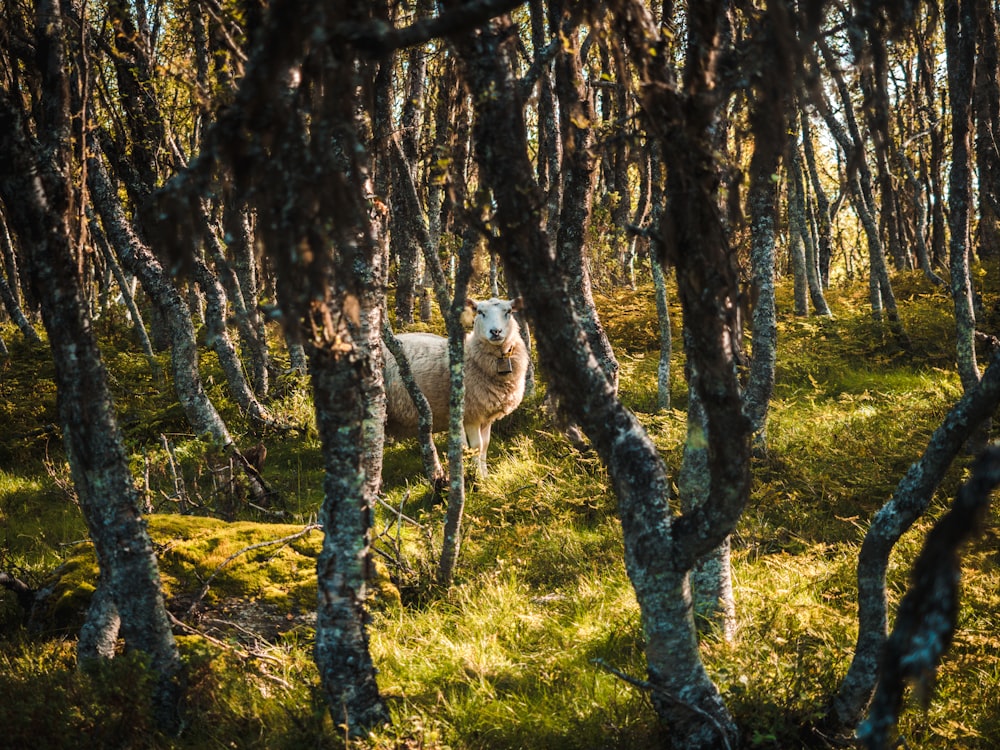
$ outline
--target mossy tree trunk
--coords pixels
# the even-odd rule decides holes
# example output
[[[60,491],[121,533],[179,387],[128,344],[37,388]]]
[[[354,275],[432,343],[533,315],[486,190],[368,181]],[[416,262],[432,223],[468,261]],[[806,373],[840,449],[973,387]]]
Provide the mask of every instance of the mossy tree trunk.
[[[682,302],[696,341],[692,351],[704,376],[702,396],[715,442],[710,453],[711,492],[706,503],[676,519],[668,510],[666,470],[657,450],[634,416],[622,406],[607,375],[597,365],[599,353],[582,336],[562,267],[549,252],[549,240],[537,221],[525,220],[541,202],[529,162],[520,102],[504,40],[509,20],[503,19],[486,29],[461,36],[456,42],[476,108],[475,143],[481,178],[492,188],[496,203],[497,248],[511,274],[521,282],[530,318],[535,321],[536,341],[551,381],[607,466],[618,501],[626,550],[626,566],[641,608],[653,702],[659,716],[670,723],[675,745],[691,748],[724,746],[735,741],[735,726],[699,657],[686,575],[697,559],[724,541],[742,511],[749,488],[749,430],[742,406],[735,365],[736,273],[724,241],[713,190],[699,181],[718,173],[704,168],[713,158],[695,145],[705,145],[702,112],[687,122],[676,101],[658,100],[679,87],[650,85],[644,88],[644,103],[655,121],[668,124],[677,141],[663,139],[665,159],[668,163],[667,243],[678,271]],[[644,6],[627,2],[615,4],[615,28],[629,43],[640,78],[664,72],[647,54],[649,41],[659,34]],[[699,7],[691,44],[710,49],[720,8],[712,4]]]
[[[154,550],[138,508],[138,499],[115,416],[105,371],[77,277],[71,235],[74,218],[70,172],[70,116],[62,19],[58,2],[39,2],[37,9],[36,43],[46,54],[39,57],[39,80],[46,104],[35,113],[39,120],[29,129],[26,114],[20,110],[21,91],[0,90],[0,196],[25,251],[29,281],[39,301],[54,360],[61,428],[74,482],[95,549],[104,585],[120,617],[120,629],[128,648],[146,653],[157,676],[154,695],[156,718],[165,730],[176,730],[181,696],[181,663],[164,604]],[[116,620],[110,616],[100,628],[109,637]]]
[[[975,64],[975,46],[976,26],[973,0],[950,0],[944,4],[946,55],[952,125],[952,155],[948,189],[949,225],[949,270],[956,325],[958,371],[964,388],[968,391],[980,378],[975,349],[975,313],[973,307],[973,292],[969,266],[970,211],[972,194],[971,145],[972,117],[972,93]]]
[[[898,540],[927,509],[934,493],[953,461],[968,441],[1000,406],[1000,350],[994,355],[981,380],[966,392],[950,410],[932,435],[921,457],[912,464],[897,486],[893,496],[874,516],[861,548],[857,566],[859,632],[852,662],[839,688],[833,704],[833,714],[843,728],[852,729],[861,718],[870,700],[876,684],[878,661],[886,639],[888,616],[886,581],[890,553]]]
[[[370,527],[376,493],[380,490],[385,410],[380,341],[384,306],[385,242],[379,233],[381,202],[368,200],[369,156],[361,137],[363,104],[372,101],[372,66],[359,64],[355,48],[343,40],[328,42],[344,27],[373,20],[386,24],[386,6],[362,2],[326,4],[280,0],[270,4],[254,39],[244,75],[231,106],[206,132],[201,153],[157,195],[156,213],[193,234],[194,229],[182,221],[220,179],[232,180],[235,196],[257,212],[257,237],[272,263],[287,338],[307,349],[324,460],[323,545],[317,566],[318,588],[315,659],[333,723],[357,737],[388,719],[388,710],[378,690],[366,632],[366,583],[370,570]],[[169,249],[183,257],[193,245],[181,230]],[[289,85],[292,70],[301,72],[300,82]]]

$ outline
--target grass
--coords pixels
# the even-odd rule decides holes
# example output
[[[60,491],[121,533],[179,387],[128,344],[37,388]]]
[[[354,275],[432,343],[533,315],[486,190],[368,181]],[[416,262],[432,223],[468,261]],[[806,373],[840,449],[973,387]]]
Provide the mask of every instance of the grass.
[[[322,498],[321,457],[303,384],[291,378],[278,382],[275,412],[289,414],[301,430],[263,436],[270,452],[264,475],[286,500],[282,522],[246,507],[222,455],[189,437],[174,404],[151,383],[144,358],[120,351],[122,336],[108,329],[106,351],[134,469],[155,512],[149,526],[159,550],[165,590],[179,617],[211,578],[196,626],[207,636],[187,635],[179,639],[189,675],[190,721],[178,740],[152,736],[141,664],[125,658],[86,673],[75,670],[72,639],[95,571],[82,520],[67,487],[57,436],[36,429],[55,420],[51,371],[44,348],[30,348],[5,335],[14,355],[0,366],[0,415],[14,427],[0,437],[0,569],[63,587],[67,614],[48,618],[45,634],[27,630],[11,594],[0,593],[0,693],[18,698],[0,703],[1,747],[30,737],[36,747],[68,747],[86,731],[103,747],[252,748],[342,747],[344,743],[324,708],[311,655],[314,563],[320,532],[230,557],[251,545],[287,538],[312,520]],[[640,679],[644,673],[640,615],[624,569],[621,535],[605,469],[594,456],[576,451],[546,420],[539,394],[494,431],[488,478],[470,483],[456,585],[444,592],[432,583],[445,512],[422,483],[419,455],[410,441],[388,445],[384,464],[385,506],[401,509],[413,524],[380,505],[375,516],[376,547],[399,565],[382,566],[370,623],[370,646],[394,722],[355,748],[652,748],[665,742],[645,695],[598,666],[597,659]],[[739,631],[731,644],[708,632],[701,642],[706,664],[743,730],[744,748],[825,747],[815,728],[849,663],[856,635],[855,563],[865,528],[961,391],[954,369],[950,301],[915,274],[896,278],[900,310],[912,342],[906,349],[869,318],[865,284],[830,292],[833,320],[780,315],[778,374],[763,453],[754,461],[752,498],[733,539],[733,572]],[[990,748],[1000,742],[1000,578],[996,523],[966,553],[959,629],[927,708],[909,700],[899,729],[911,748]],[[685,386],[680,363],[672,365],[672,410],[656,410],[657,333],[652,289],[598,297],[599,308],[621,362],[621,394],[651,434],[675,478],[685,434]],[[964,457],[949,474],[929,512],[899,543],[889,570],[889,601],[897,603],[924,534],[948,504],[964,473]],[[163,435],[174,452],[194,515],[176,515],[175,474],[167,468]],[[257,442],[238,412],[222,409],[241,443]],[[214,359],[205,356],[209,392],[226,404]],[[790,288],[779,290],[779,311],[790,311]],[[987,309],[998,295],[983,291]]]

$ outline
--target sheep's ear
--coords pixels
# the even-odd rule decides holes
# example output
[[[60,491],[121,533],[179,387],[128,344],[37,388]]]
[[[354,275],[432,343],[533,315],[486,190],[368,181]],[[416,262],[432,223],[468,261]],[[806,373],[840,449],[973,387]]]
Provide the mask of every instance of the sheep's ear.
[[[523,302],[522,297],[519,296],[512,301],[511,310],[515,312],[523,310]]]
[[[467,299],[465,308],[463,310],[460,316],[460,320],[464,328],[469,328],[475,325],[477,304],[472,299]]]
[[[471,308],[475,312],[479,304],[471,298],[467,298],[465,303],[467,308]]]

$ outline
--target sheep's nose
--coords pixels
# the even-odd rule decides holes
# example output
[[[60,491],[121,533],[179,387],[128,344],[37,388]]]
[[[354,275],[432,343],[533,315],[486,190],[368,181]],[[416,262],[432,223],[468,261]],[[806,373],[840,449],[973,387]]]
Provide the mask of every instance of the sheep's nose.
[[[498,328],[490,328],[490,334],[491,338],[496,339],[501,338],[502,330]]]

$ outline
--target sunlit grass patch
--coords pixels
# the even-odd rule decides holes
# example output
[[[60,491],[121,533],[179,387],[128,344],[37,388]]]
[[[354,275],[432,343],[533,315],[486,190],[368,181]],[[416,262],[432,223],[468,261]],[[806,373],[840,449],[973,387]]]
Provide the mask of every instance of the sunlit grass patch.
[[[382,688],[391,696],[401,695],[403,713],[428,711],[439,720],[444,739],[466,746],[503,747],[589,747],[593,736],[576,735],[577,731],[639,722],[646,709],[642,697],[594,665],[592,659],[599,656],[626,669],[642,669],[637,648],[637,612],[630,588],[621,578],[615,587],[594,578],[555,595],[538,596],[520,580],[518,567],[505,566],[456,588],[446,599],[414,612],[406,619],[385,615],[377,624],[372,653],[382,666]]]
[[[711,668],[717,672],[721,688],[749,736],[757,738],[753,744],[788,746],[801,732],[823,717],[827,701],[847,667],[856,634],[853,598],[856,545],[820,545],[793,553],[781,552],[766,555],[758,550],[735,550],[734,555],[734,590],[739,624],[735,644],[707,642],[706,655]]]

